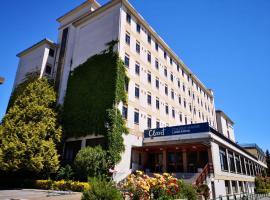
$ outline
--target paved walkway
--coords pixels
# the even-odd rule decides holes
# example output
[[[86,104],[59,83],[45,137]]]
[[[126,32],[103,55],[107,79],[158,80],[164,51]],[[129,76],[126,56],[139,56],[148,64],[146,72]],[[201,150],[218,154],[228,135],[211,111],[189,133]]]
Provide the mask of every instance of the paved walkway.
[[[81,193],[73,192],[55,191],[49,190],[51,191],[45,190],[25,189],[21,189],[23,190],[0,190],[0,200],[80,200],[81,198]]]

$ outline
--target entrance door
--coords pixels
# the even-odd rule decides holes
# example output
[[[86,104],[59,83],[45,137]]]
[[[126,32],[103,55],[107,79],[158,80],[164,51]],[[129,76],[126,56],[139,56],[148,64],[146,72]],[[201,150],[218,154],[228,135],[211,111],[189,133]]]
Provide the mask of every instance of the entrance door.
[[[149,164],[150,172],[156,172],[161,173],[163,168],[163,154],[161,153],[150,153],[148,157],[149,159]]]
[[[172,173],[183,172],[183,160],[182,153],[180,152],[168,152],[167,157],[167,169],[169,173]]]

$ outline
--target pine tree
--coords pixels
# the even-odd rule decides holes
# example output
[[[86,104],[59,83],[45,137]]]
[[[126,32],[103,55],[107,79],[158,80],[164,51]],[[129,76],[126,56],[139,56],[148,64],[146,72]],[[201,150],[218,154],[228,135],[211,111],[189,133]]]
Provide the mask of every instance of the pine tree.
[[[267,167],[268,167],[266,171],[267,171],[267,176],[270,177],[270,155],[269,150],[266,150],[266,159]]]
[[[60,141],[62,133],[61,127],[58,124],[58,116],[55,110],[56,100],[56,94],[52,86],[46,78],[39,79],[34,76],[29,76],[26,81],[18,86],[13,93],[9,106],[8,111],[4,117],[2,123],[2,129],[0,126],[0,134],[2,135],[0,138],[0,169],[7,172],[14,172],[25,171],[38,173],[42,172],[47,174],[49,173],[56,172],[59,166],[59,156],[57,152],[56,146]]]

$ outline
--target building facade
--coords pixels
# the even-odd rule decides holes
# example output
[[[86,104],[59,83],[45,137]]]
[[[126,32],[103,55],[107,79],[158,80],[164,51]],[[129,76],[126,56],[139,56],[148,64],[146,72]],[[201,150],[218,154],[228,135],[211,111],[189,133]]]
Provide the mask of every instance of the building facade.
[[[105,44],[113,40],[119,40],[116,50],[124,61],[130,81],[128,87],[128,105],[119,104],[118,108],[122,113],[129,131],[129,135],[124,135],[125,150],[122,155],[122,159],[115,169],[114,179],[118,181],[123,179],[134,170],[141,169],[148,173],[168,171],[195,184],[205,183],[210,186],[212,197],[231,193],[254,192],[254,176],[262,173],[266,166],[252,155],[236,144],[233,129],[233,122],[221,111],[216,112],[215,108],[213,91],[206,88],[203,84],[132,6],[127,0],[113,0],[102,6],[93,0],[88,0],[59,18],[58,41],[54,43],[46,39],[18,54],[20,60],[15,80],[14,87],[23,81],[28,72],[38,71],[41,77],[46,75],[54,79],[58,94],[58,103],[63,105],[69,73],[93,55],[98,54],[106,48]],[[73,158],[80,148],[97,143],[101,143],[101,137],[90,135],[82,138],[68,138],[66,142],[64,157]],[[173,134],[163,135],[166,131],[172,133],[172,129],[179,132]]]

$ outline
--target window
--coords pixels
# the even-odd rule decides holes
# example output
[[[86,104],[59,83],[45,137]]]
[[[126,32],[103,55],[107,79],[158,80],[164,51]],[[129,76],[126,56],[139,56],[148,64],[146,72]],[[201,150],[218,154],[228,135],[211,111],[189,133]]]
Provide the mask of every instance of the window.
[[[166,83],[165,86],[165,94],[168,95],[168,87]]]
[[[139,123],[139,110],[135,109],[134,114],[134,123],[137,124]]]
[[[191,104],[189,104],[189,108],[190,112],[192,112],[192,108]]]
[[[140,44],[137,40],[136,42],[136,51],[139,55],[140,53]]]
[[[221,169],[227,171],[228,169],[228,164],[226,150],[220,147],[219,148],[219,153],[220,157]]]
[[[241,173],[241,168],[239,155],[235,155],[236,169],[237,173]]]
[[[52,73],[52,67],[50,65],[46,65],[45,72],[48,76],[49,75]]]
[[[173,74],[171,72],[170,77],[170,78],[173,83]]]
[[[247,175],[251,175],[250,172],[250,167],[249,160],[246,160],[246,163],[245,161],[246,165]]]
[[[231,194],[230,181],[226,180],[225,181],[226,194]]]
[[[187,117],[185,115],[185,125],[187,125]]]
[[[137,23],[136,29],[139,34],[141,30],[141,28],[140,24]]]
[[[232,190],[234,194],[237,193],[238,193],[238,189],[236,183],[236,181],[232,181],[231,184],[232,182]]]
[[[171,98],[174,99],[174,90],[171,90]]]
[[[126,53],[124,62],[126,67],[129,67],[129,63],[130,61],[128,53],[127,55]]]
[[[167,78],[167,67],[164,67],[164,74]]]
[[[135,97],[138,98],[139,98],[139,94],[140,94],[139,90],[139,86],[137,85],[135,85]]]
[[[184,98],[184,106],[186,109],[186,100]]]
[[[157,119],[156,124],[156,128],[160,128],[160,123]]]
[[[54,57],[55,52],[53,48],[52,50],[50,47],[49,51],[49,55],[50,57]]]
[[[156,87],[158,90],[159,86],[159,80],[156,76]]]
[[[151,62],[151,54],[148,50],[147,59],[150,64]]]
[[[130,45],[130,35],[127,31],[125,38],[125,41],[127,45]]]
[[[125,82],[125,91],[128,92],[129,88],[129,82]]]
[[[156,109],[159,109],[160,106],[159,103],[160,105],[159,98],[156,98]]]
[[[138,76],[140,73],[140,65],[137,61],[135,64],[135,72]]]
[[[177,85],[178,83],[178,88],[180,88],[180,80],[178,78]]]
[[[128,110],[127,106],[123,105],[122,110],[122,115],[124,119],[127,119],[128,115]]]
[[[235,164],[233,154],[234,153],[230,152],[228,154],[229,159],[230,171],[231,172],[235,172]]]
[[[150,129],[152,124],[151,117],[152,116],[148,116],[147,121],[147,128]]]
[[[167,54],[165,50],[164,53],[164,59],[167,59]]]
[[[127,13],[126,16],[126,21],[129,25],[131,22],[131,15]]]
[[[178,102],[180,106],[181,104],[181,96],[179,94],[178,98]]]
[[[167,115],[169,114],[169,110],[168,105],[167,103],[165,106],[165,111]]]
[[[182,122],[182,112],[181,114],[180,112],[179,117],[180,122]]]
[[[157,58],[155,61],[155,65],[156,69],[159,69],[159,62]]]
[[[148,83],[151,83],[151,73],[152,72],[148,71],[147,76]]]
[[[183,68],[182,71],[182,75],[184,78],[185,73]]]
[[[177,63],[177,71],[179,72],[180,71],[180,67]]]
[[[147,102],[150,106],[151,104],[151,93],[148,93],[147,96]]]
[[[159,46],[157,42],[156,41],[155,46],[156,51],[158,51]]]
[[[173,61],[171,57],[170,58],[170,63],[172,66]]]
[[[183,92],[185,92],[185,85],[183,84],[182,88],[183,86]]]
[[[151,36],[152,35],[148,34],[148,43],[151,44]]]
[[[175,111],[173,107],[172,110],[172,117],[175,118]]]
[[[244,157],[241,157],[241,163],[242,173],[245,174],[246,174],[245,162]]]

